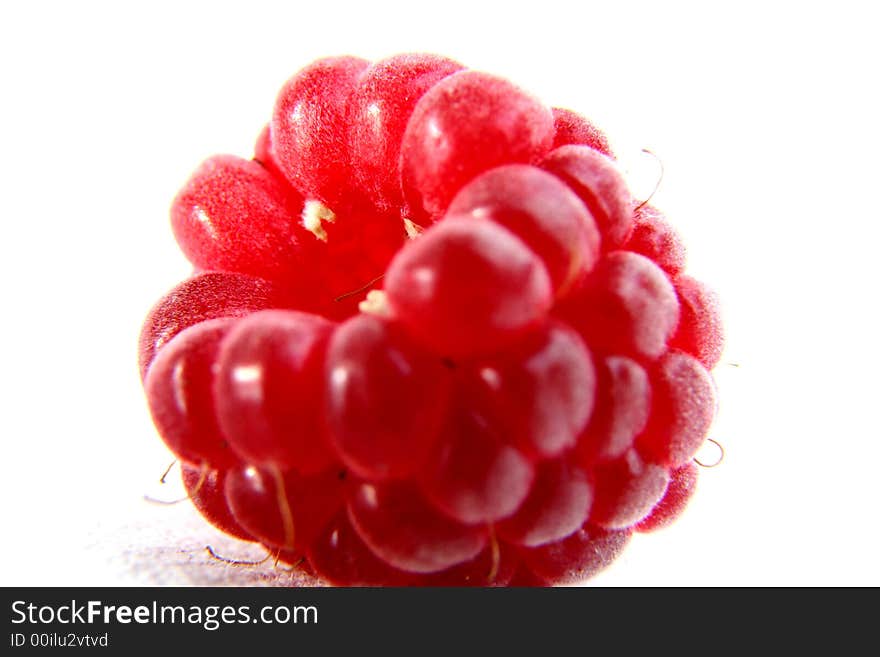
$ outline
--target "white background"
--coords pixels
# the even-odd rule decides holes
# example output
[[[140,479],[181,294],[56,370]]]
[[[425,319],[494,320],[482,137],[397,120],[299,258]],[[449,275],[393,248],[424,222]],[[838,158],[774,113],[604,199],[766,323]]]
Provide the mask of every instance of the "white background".
[[[666,175],[655,201],[682,231],[690,249],[689,272],[716,287],[723,299],[729,346],[716,372],[721,406],[713,434],[728,450],[722,466],[702,472],[699,493],[681,522],[663,532],[635,539],[621,560],[593,581],[605,585],[737,585],[880,584],[878,526],[878,314],[877,310],[878,164],[877,41],[867,3],[736,3],[724,11],[708,3],[511,2],[351,3],[324,0],[314,3],[116,3],[3,3],[0,12],[0,279],[2,286],[0,349],[2,551],[0,585],[253,582],[279,581],[270,569],[237,569],[203,558],[204,544],[220,545],[230,556],[254,555],[200,522],[188,504],[160,508],[142,501],[143,493],[158,494],[156,480],[170,459],[151,426],[136,370],[136,338],[149,305],[190,271],[171,235],[166,208],[177,189],[200,160],[219,151],[248,156],[281,84],[300,67],[320,56],[350,53],[373,59],[412,49],[443,53],[476,68],[504,75],[553,104],[577,108],[606,130],[633,176],[634,192],[646,194],[657,174],[656,162],[638,153],[647,147],[662,159]]]

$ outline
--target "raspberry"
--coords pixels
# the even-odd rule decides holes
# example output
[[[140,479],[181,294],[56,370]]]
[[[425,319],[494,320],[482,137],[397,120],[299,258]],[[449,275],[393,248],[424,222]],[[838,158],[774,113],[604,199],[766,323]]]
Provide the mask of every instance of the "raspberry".
[[[716,296],[685,272],[684,244],[672,225],[652,206],[634,203],[602,131],[577,113],[549,107],[510,82],[436,55],[402,54],[374,63],[350,56],[324,58],[300,70],[283,86],[250,161],[227,154],[210,158],[188,180],[171,205],[172,228],[181,248],[200,273],[178,285],[152,308],[140,333],[138,361],[151,414],[164,443],[181,459],[186,493],[207,521],[231,536],[261,543],[279,560],[335,586],[545,586],[583,581],[619,556],[631,534],[667,525],[682,511],[694,489],[696,470],[691,459],[708,432],[714,410],[714,388],[709,370],[721,356],[722,330]]]
[[[331,222],[322,224],[319,231],[324,237],[313,241],[312,249],[315,255],[315,261],[312,265],[313,278],[317,279],[311,296],[316,297],[317,311],[335,319],[344,319],[357,313],[359,302],[363,299],[367,289],[375,286],[394,255],[403,245],[405,238],[405,230],[397,214],[392,217],[366,204],[357,203],[339,207]],[[361,294],[350,294],[360,290]]]

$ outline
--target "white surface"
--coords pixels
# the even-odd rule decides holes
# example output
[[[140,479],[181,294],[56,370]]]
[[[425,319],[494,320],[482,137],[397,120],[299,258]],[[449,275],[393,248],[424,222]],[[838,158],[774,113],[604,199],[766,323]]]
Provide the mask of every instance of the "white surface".
[[[0,568],[1,585],[264,582],[288,576],[261,569],[231,568],[203,557],[206,542],[232,556],[255,556],[240,544],[224,542],[186,506],[154,507],[142,501],[170,459],[153,430],[140,389],[135,356],[139,324],[152,302],[189,272],[167,225],[167,208],[172,196],[201,159],[218,151],[248,155],[283,80],[318,56],[349,53],[374,59],[405,50],[436,51],[510,78],[552,104],[570,106],[592,117],[612,137],[641,187],[649,187],[655,164],[637,156],[643,146],[661,156],[667,174],[655,201],[682,231],[690,248],[689,270],[722,294],[729,337],[727,353],[717,371],[722,408],[713,434],[728,450],[723,466],[702,473],[700,490],[686,516],[670,530],[635,539],[621,560],[593,582],[610,585],[880,584],[876,472],[880,459],[876,412],[878,385],[877,239],[878,118],[875,23],[863,3],[741,3],[726,11],[701,3],[384,3],[324,2],[154,4],[135,9],[126,3],[3,3],[0,9],[0,62],[3,94],[0,136],[2,317],[0,346],[3,456],[0,484],[5,537]]]

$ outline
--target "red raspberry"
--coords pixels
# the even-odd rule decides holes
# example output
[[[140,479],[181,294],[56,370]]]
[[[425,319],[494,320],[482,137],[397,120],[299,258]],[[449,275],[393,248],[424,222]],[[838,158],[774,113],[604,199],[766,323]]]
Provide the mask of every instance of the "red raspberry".
[[[171,205],[172,227],[183,251],[202,272],[178,286],[152,309],[140,334],[139,362],[153,419],[168,447],[182,460],[186,492],[206,519],[227,534],[261,542],[280,560],[334,585],[541,586],[580,581],[612,563],[632,534],[665,525],[681,512],[694,488],[696,469],[690,459],[706,436],[714,410],[714,389],[708,369],[718,361],[723,340],[717,300],[702,284],[684,274],[684,247],[672,225],[650,206],[635,205],[602,132],[574,111],[550,108],[508,81],[433,55],[405,54],[372,64],[354,57],[325,58],[305,67],[284,85],[251,160],[216,155],[195,172]]]
[[[525,564],[521,562],[508,585],[512,587],[548,587],[552,585],[552,580],[543,578],[537,575],[528,568]]]

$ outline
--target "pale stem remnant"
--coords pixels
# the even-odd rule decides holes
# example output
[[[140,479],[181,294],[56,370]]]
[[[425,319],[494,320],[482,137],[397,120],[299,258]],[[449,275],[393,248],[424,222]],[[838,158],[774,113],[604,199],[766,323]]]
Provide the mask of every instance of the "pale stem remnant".
[[[380,317],[386,317],[390,316],[390,308],[387,301],[387,294],[382,290],[370,290],[367,294],[365,300],[361,301],[358,307],[361,312],[374,315]]]
[[[407,236],[411,240],[417,238],[425,229],[421,225],[417,224],[409,219],[405,218],[403,220],[404,226]]]
[[[324,222],[333,223],[337,217],[334,212],[320,201],[312,199],[305,202],[302,214],[302,225],[319,240],[327,242],[328,235],[323,225]]]

